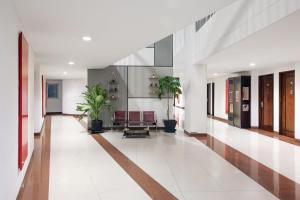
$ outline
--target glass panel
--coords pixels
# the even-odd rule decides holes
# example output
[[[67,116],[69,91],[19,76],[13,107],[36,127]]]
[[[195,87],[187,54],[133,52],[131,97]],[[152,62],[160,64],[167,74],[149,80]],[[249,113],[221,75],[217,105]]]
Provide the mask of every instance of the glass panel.
[[[48,98],[58,98],[58,84],[48,84],[48,90],[47,88],[48,94]]]

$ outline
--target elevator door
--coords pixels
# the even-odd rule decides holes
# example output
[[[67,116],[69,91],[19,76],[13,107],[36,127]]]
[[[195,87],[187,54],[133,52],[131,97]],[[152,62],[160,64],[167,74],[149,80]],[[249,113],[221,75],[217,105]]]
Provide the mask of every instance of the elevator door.
[[[287,136],[295,138],[294,137],[294,128],[295,122],[294,118],[295,114],[295,104],[294,100],[295,90],[294,91],[295,85],[295,76],[294,71],[288,71],[290,72],[286,72],[280,73],[280,114],[281,112],[280,119],[280,133]]]
[[[273,131],[273,74],[269,75],[261,76],[259,78],[259,126],[261,129]]]

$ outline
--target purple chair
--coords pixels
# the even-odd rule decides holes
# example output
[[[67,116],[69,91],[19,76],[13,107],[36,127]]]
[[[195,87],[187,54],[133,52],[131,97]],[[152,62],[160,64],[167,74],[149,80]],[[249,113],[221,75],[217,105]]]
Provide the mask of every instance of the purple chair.
[[[113,121],[113,129],[116,125],[117,126],[125,127],[126,121],[126,111],[115,111]]]
[[[143,111],[143,124],[148,127],[151,126],[155,126],[157,132],[157,120],[155,120],[155,116],[154,111]]]
[[[140,111],[129,111],[129,116],[128,125],[131,126],[140,126],[141,124],[140,115]]]

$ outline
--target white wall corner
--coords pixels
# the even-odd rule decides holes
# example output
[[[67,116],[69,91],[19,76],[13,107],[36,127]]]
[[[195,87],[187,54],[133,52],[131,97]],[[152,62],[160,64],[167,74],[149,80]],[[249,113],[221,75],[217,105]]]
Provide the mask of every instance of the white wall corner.
[[[191,133],[207,133],[207,123],[206,125],[207,117],[207,109],[206,111],[207,100],[206,98],[207,94],[206,90],[207,82],[206,76],[207,76],[207,65],[190,65],[186,67],[186,69],[183,88],[185,95],[185,122],[184,129]]]

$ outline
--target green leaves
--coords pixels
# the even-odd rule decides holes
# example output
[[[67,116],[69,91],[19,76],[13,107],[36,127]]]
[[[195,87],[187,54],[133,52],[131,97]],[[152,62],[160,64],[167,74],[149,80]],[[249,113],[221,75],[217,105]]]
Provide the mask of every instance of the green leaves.
[[[182,93],[181,88],[180,90],[181,85],[179,79],[174,77],[168,76],[166,76],[159,79],[159,93],[158,95],[160,99],[161,99],[163,95],[167,94],[168,95],[170,94],[175,96]]]
[[[168,76],[164,76],[166,77],[161,77],[159,80],[159,88],[158,97],[161,99],[163,95],[167,95],[168,97],[168,104],[167,115],[169,121],[169,99],[170,95],[175,96],[179,95],[177,94],[182,94],[181,88],[180,88],[181,86],[179,78]]]
[[[76,109],[78,111],[82,112],[82,114],[80,118],[82,118],[84,115],[89,114],[92,120],[99,120],[99,116],[102,110],[106,107],[110,108],[111,106],[111,102],[109,101],[107,91],[104,89],[99,85],[96,85],[92,86],[86,86],[87,91],[83,92],[82,94],[85,101],[85,103],[78,103]]]

